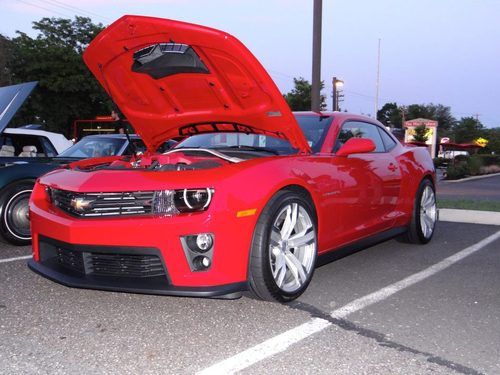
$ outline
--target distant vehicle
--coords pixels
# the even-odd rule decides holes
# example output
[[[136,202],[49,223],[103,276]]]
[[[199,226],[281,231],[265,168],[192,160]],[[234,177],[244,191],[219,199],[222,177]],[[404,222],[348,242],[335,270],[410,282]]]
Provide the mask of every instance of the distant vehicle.
[[[61,134],[40,130],[38,125],[29,125],[19,128],[6,128],[9,122],[28,97],[37,82],[29,82],[0,88],[0,235],[8,242],[18,245],[25,245],[30,243],[31,239],[30,226],[28,212],[28,201],[36,179],[40,176],[65,164],[86,158],[97,157],[113,156],[143,152],[145,148],[144,144],[137,135],[130,135],[132,146],[125,135],[118,135],[92,136],[85,137],[75,145]],[[177,142],[170,140],[162,145],[161,151],[165,150]]]
[[[136,135],[130,135],[131,145],[125,134],[109,134],[107,135],[94,135],[85,137],[80,141],[57,156],[52,158],[40,158],[31,163],[13,162],[0,164],[0,234],[7,241],[16,245],[25,245],[30,243],[31,237],[28,210],[28,202],[36,179],[43,174],[75,161],[88,158],[105,158],[110,156],[131,155],[135,152],[140,154],[147,149],[141,139]],[[159,151],[164,152],[178,142],[169,140],[160,147]]]
[[[448,151],[443,151],[438,153],[438,157],[451,160],[460,155],[466,156],[470,156],[469,152],[460,150],[461,151],[455,150],[446,150]]]
[[[3,159],[7,157],[17,158],[22,157],[54,157],[73,145],[73,142],[69,140],[62,134],[35,129],[22,128],[6,128],[0,136],[0,155]],[[11,161],[17,161],[15,159]]]

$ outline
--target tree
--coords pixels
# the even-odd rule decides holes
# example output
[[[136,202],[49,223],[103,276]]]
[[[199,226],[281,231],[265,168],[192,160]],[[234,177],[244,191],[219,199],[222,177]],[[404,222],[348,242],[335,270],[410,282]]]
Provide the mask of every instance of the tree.
[[[11,73],[9,69],[9,66],[11,62],[12,50],[12,43],[9,39],[4,36],[0,34],[0,87],[12,84],[11,83]]]
[[[488,140],[488,144],[487,145],[483,150],[485,152],[489,153],[493,152],[498,155],[500,155],[500,127],[496,127],[496,128],[485,129],[484,131],[484,135],[483,137]]]
[[[70,134],[72,121],[76,118],[92,118],[96,115],[109,112],[111,105],[110,101],[106,94],[84,64],[81,55],[90,42],[103,28],[103,24],[93,24],[89,18],[76,16],[74,20],[58,18],[45,18],[33,24],[33,29],[40,31],[36,38],[32,38],[25,33],[18,31],[16,37],[12,39],[12,47],[13,56],[10,62],[9,68],[12,75],[12,83],[17,83],[29,81],[39,81],[38,87],[34,90],[31,98],[27,101],[18,115],[13,121],[14,125],[20,125],[33,122],[45,125],[47,129]]]
[[[482,137],[488,139],[484,127],[481,122],[472,117],[463,117],[453,126],[452,131],[452,135],[454,142],[459,143],[472,143],[473,140]]]
[[[414,128],[413,141],[418,142],[424,143],[427,142],[428,138],[428,131],[425,125],[421,125]]]
[[[381,122],[386,126],[398,128],[402,128],[402,117],[401,108],[395,103],[386,103],[381,109],[377,111],[377,120]]]
[[[290,107],[294,111],[311,111],[311,91],[312,85],[306,80],[302,77],[298,78],[294,78],[294,88],[288,93],[284,95],[285,100],[287,101]],[[320,109],[322,110],[326,109],[326,97],[323,95],[321,95],[320,100]],[[321,84],[320,89],[324,89],[324,83],[322,80]]]
[[[450,107],[439,104],[435,104],[431,103],[429,104],[412,104],[407,107],[405,112],[406,120],[410,120],[418,118],[424,118],[432,120],[438,121],[438,131],[440,136],[447,135],[452,127],[457,120],[452,116]]]

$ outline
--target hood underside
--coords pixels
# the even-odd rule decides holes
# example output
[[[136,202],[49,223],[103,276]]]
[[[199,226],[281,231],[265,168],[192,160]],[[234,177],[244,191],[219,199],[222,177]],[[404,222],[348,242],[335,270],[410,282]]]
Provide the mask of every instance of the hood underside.
[[[281,93],[260,63],[243,44],[229,34],[211,28],[170,20],[138,16],[124,16],[108,27],[93,40],[84,54],[84,61],[139,134],[150,151],[156,150],[161,143],[170,138],[206,131],[235,131],[271,134],[288,140],[296,148],[303,152],[310,152],[309,145]]]
[[[0,134],[5,129],[12,118],[16,113],[25,101],[32,91],[37,84],[37,82],[28,82],[10,86],[0,87]]]

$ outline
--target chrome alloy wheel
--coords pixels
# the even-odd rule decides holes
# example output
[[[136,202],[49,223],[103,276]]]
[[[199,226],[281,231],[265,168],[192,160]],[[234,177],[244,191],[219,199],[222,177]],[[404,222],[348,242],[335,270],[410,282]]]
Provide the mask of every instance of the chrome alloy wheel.
[[[30,240],[31,238],[29,215],[29,200],[32,190],[22,190],[13,195],[8,201],[5,206],[4,223],[11,235],[20,240]]]
[[[420,205],[420,225],[423,236],[427,239],[431,237],[433,233],[437,219],[437,212],[435,195],[434,191],[430,186],[426,186],[422,194]]]
[[[269,259],[272,273],[275,283],[281,290],[288,293],[292,293],[301,288],[304,283],[308,282],[312,274],[316,250],[316,232],[311,217],[303,206],[298,203],[290,203],[283,207],[276,217],[271,229],[269,245]]]

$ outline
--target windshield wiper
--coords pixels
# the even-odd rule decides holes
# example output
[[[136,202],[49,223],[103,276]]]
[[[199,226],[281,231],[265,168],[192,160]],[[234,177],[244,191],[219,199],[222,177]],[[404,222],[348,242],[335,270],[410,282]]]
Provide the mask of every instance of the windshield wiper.
[[[276,150],[269,148],[265,147],[253,146],[243,145],[239,145],[237,146],[233,146],[223,147],[225,148],[242,150],[251,151],[261,151],[271,153],[275,155],[279,155],[279,152]]]

